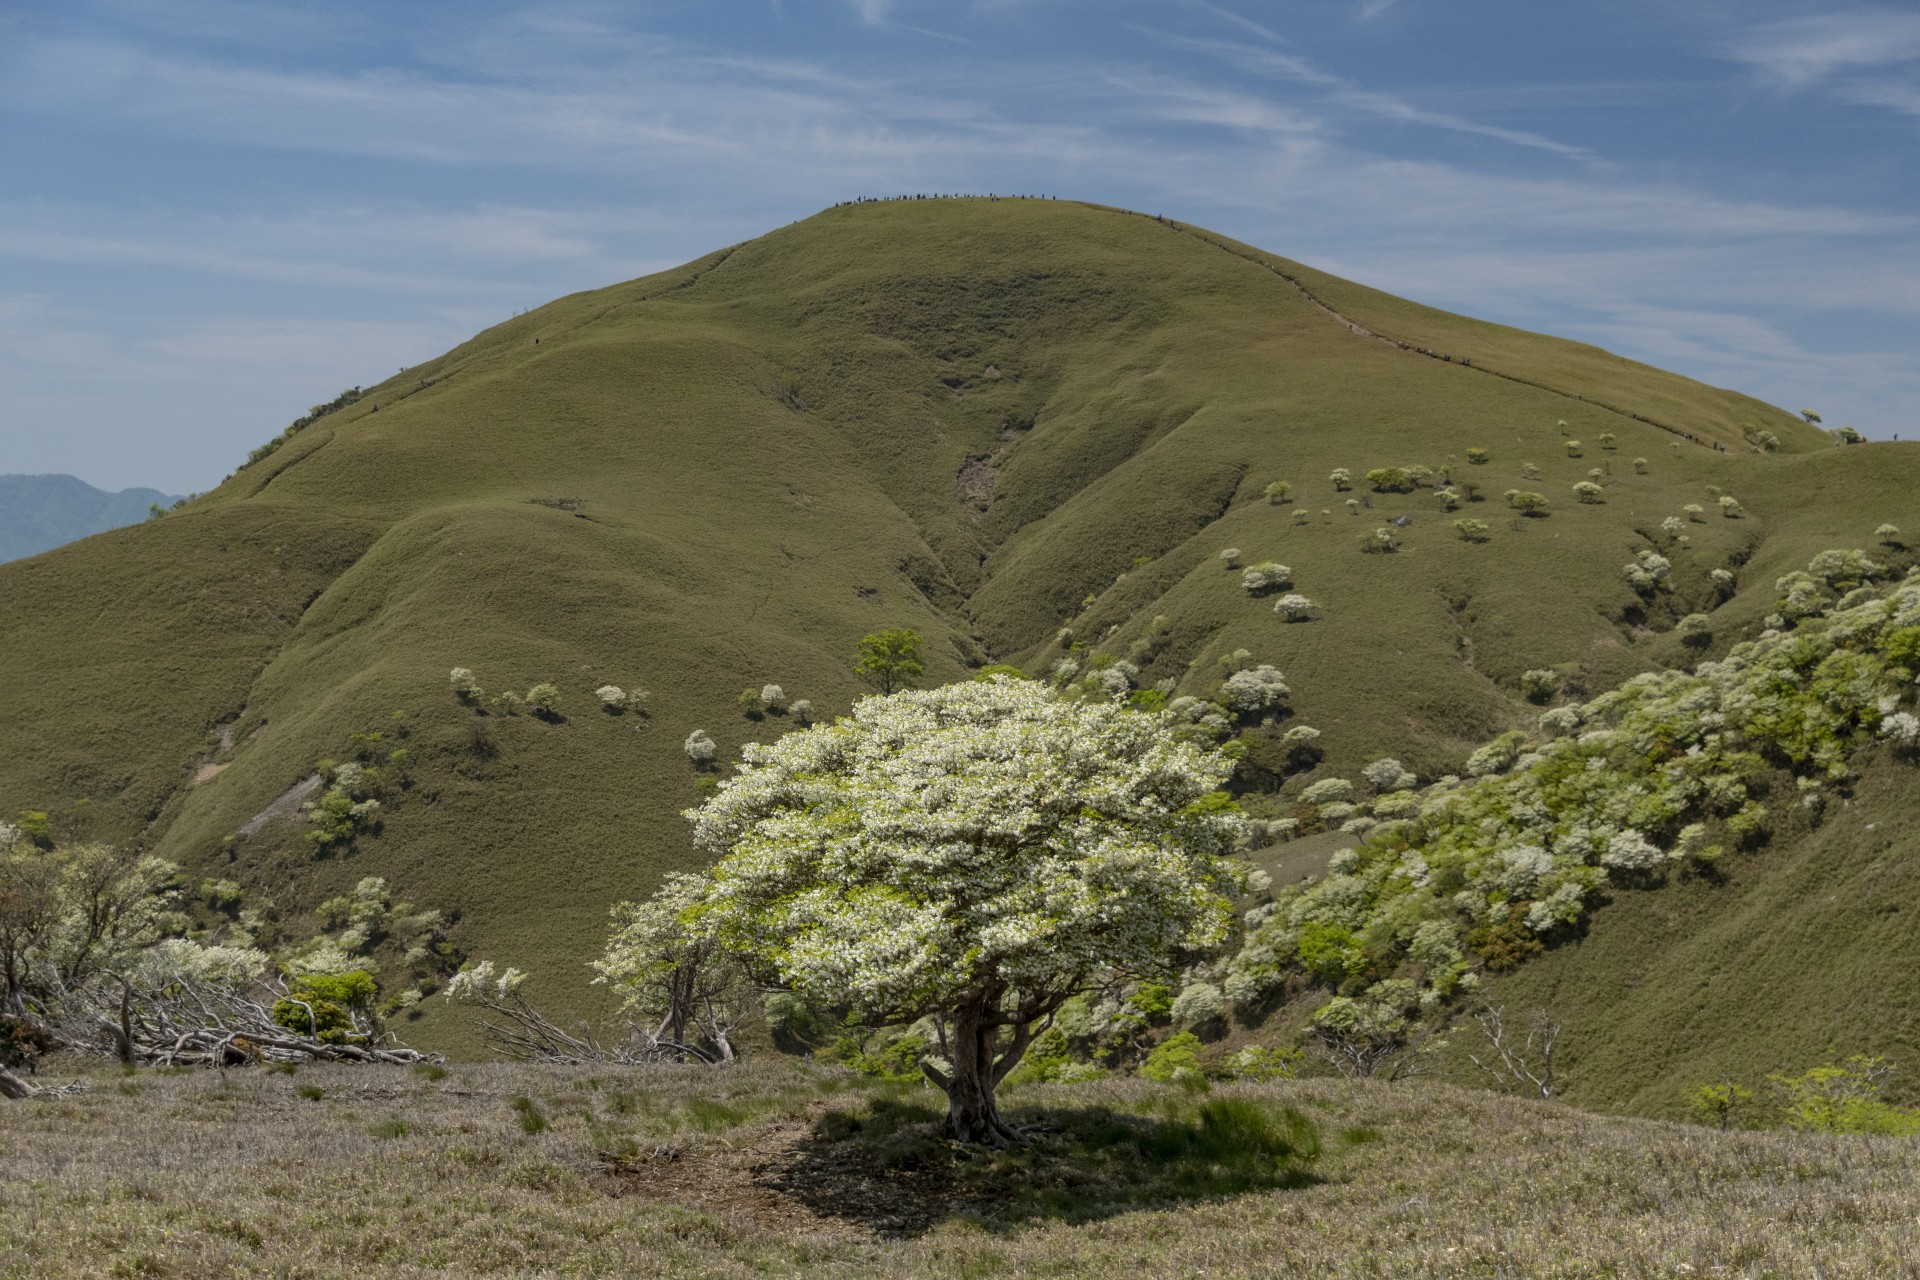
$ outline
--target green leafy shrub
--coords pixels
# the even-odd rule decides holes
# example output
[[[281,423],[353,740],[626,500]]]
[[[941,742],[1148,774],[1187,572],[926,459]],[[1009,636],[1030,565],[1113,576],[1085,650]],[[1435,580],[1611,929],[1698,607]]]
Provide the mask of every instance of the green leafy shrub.
[[[530,688],[525,698],[526,703],[537,717],[548,720],[557,720],[560,715],[559,709],[560,691],[554,684],[542,682]]]
[[[1478,543],[1487,541],[1490,535],[1490,527],[1486,522],[1476,519],[1461,519],[1452,522],[1451,526],[1464,541]]]
[[[307,1035],[329,1044],[364,1043],[367,1034],[355,1023],[354,1013],[366,1015],[377,995],[377,984],[371,974],[360,969],[338,974],[309,974],[296,979],[289,988],[286,996],[275,1002],[271,1012],[275,1024],[299,1034]]]
[[[1891,1068],[1884,1059],[1857,1054],[1841,1065],[1822,1065],[1797,1076],[1770,1075],[1785,1127],[1814,1132],[1841,1134],[1877,1134],[1902,1137],[1920,1136],[1920,1110],[1901,1108],[1883,1100],[1881,1081]]]
[[[1365,477],[1374,491],[1384,493],[1401,493],[1410,492],[1416,487],[1414,481],[1407,468],[1399,467],[1385,467],[1367,471]]]
[[[1175,1081],[1184,1073],[1200,1077],[1200,1054],[1203,1044],[1193,1032],[1180,1032],[1157,1045],[1148,1055],[1140,1067],[1140,1074],[1149,1079],[1161,1082]]]
[[[1691,1113],[1705,1123],[1722,1130],[1746,1126],[1743,1122],[1751,1116],[1756,1100],[1755,1091],[1736,1083],[1727,1082],[1700,1086],[1688,1096],[1688,1106]]]

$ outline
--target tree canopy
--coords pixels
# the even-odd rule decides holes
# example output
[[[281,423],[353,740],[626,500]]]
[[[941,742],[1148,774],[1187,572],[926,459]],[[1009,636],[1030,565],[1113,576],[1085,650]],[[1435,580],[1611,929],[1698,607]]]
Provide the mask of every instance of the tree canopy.
[[[922,638],[917,632],[906,628],[892,628],[864,636],[859,644],[853,669],[855,673],[872,680],[879,685],[883,694],[890,694],[922,673],[924,669],[921,651]]]
[[[1176,739],[1165,718],[1099,703],[1070,701],[1034,682],[1000,678],[862,700],[843,720],[748,749],[740,772],[690,816],[698,845],[719,858],[693,919],[762,967],[764,979],[875,1026],[930,1020],[943,1059],[922,1068],[949,1096],[948,1133],[963,1141],[1003,1142],[1014,1136],[998,1117],[993,1091],[1061,1003],[1105,978],[1165,972],[1181,951],[1215,945],[1227,935],[1234,871],[1224,859],[1245,828],[1236,806],[1217,790],[1233,767],[1222,755]]]

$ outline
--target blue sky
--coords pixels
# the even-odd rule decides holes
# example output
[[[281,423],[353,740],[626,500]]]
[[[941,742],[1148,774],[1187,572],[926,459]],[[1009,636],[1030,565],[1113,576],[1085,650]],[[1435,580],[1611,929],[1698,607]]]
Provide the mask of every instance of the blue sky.
[[[1920,433],[1920,8],[1775,2],[1599,0],[1579,6],[1496,0],[1192,0],[767,0],[544,4],[235,0],[0,0],[0,472],[69,471],[104,487],[207,488],[310,404],[440,352],[484,326],[564,293],[660,269],[859,195],[914,191],[1036,191],[1164,212],[1426,303],[1584,340],[1879,435]]]

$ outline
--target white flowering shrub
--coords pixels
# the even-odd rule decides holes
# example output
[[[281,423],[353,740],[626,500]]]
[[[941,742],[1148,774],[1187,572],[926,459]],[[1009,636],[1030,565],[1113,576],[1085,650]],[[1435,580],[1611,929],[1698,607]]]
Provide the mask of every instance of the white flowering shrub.
[[[1336,491],[1344,492],[1350,490],[1352,485],[1352,476],[1350,470],[1346,468],[1336,468],[1329,474],[1329,479]]]
[[[375,793],[381,784],[381,775],[352,760],[334,766],[329,773],[322,767],[327,784],[316,798],[303,803],[301,807],[309,826],[305,839],[323,849],[348,845],[360,834],[377,826],[381,802]]]
[[[1318,729],[1305,725],[1297,725],[1288,729],[1282,734],[1281,741],[1285,747],[1302,747],[1311,746],[1322,735]]]
[[[797,699],[791,705],[789,710],[791,716],[796,723],[805,726],[813,723],[815,716],[813,705],[809,699]]]
[[[696,845],[717,859],[697,914],[697,926],[761,966],[780,986],[872,1025],[904,1024],[932,1015],[945,1031],[947,1065],[922,1060],[922,1072],[948,1095],[947,1134],[964,1142],[1002,1142],[1015,1138],[998,1117],[994,1088],[1018,1062],[1031,1029],[1095,982],[1115,975],[1166,976],[1175,952],[1215,946],[1227,936],[1236,877],[1226,855],[1246,837],[1246,822],[1219,789],[1233,770],[1231,760],[1177,739],[1164,719],[1097,702],[1071,702],[1039,682],[1000,678],[861,700],[847,718],[745,750],[743,764],[691,818]]]
[[[449,684],[457,696],[464,700],[469,700],[481,696],[482,691],[472,670],[464,667],[455,667],[449,673]]]
[[[1233,673],[1221,685],[1221,696],[1230,709],[1243,716],[1257,716],[1282,704],[1291,692],[1280,671],[1271,665],[1263,664],[1254,668]]]
[[[1293,584],[1292,570],[1288,566],[1270,561],[1248,567],[1242,574],[1243,587],[1251,594],[1259,595],[1270,591],[1286,589]]]
[[[1678,539],[1684,533],[1685,524],[1678,516],[1670,516],[1663,519],[1661,523],[1662,532],[1670,539]]]
[[[1825,613],[1832,601],[1822,588],[1822,582],[1806,571],[1794,571],[1776,580],[1775,588],[1780,594],[1777,611],[1784,623],[1817,616]]]
[[[1638,831],[1624,830],[1612,835],[1600,860],[1602,865],[1615,870],[1632,871],[1650,870],[1666,860],[1665,853]]]
[[[1218,557],[1229,570],[1237,568],[1243,555],[1242,549],[1235,547],[1229,547],[1219,552]]]
[[[1596,504],[1602,501],[1604,491],[1600,485],[1590,480],[1578,482],[1572,486],[1572,490],[1578,502],[1589,504]]]
[[[605,709],[612,711],[622,710],[626,707],[628,696],[626,691],[618,686],[608,684],[595,689],[595,695]]]
[[[1710,571],[1709,576],[1720,595],[1724,598],[1732,595],[1736,587],[1736,577],[1731,571],[1724,568],[1716,568]]]
[[[1706,614],[1695,613],[1684,616],[1675,626],[1675,633],[1685,644],[1702,645],[1709,643],[1712,637],[1712,628],[1711,621]]]
[[[1225,1016],[1227,1008],[1225,997],[1218,986],[1205,982],[1197,982],[1183,988],[1174,1000],[1169,1015],[1177,1025],[1199,1026],[1218,1021]]]
[[[1876,541],[1885,546],[1898,549],[1904,546],[1901,540],[1901,533],[1898,527],[1890,523],[1883,523],[1873,532]]]
[[[1832,589],[1845,590],[1857,587],[1886,573],[1885,567],[1871,561],[1859,550],[1830,549],[1817,554],[1808,565],[1807,573]]]
[[[1362,777],[1379,793],[1405,790],[1417,786],[1418,778],[1403,766],[1399,760],[1391,757],[1384,757],[1370,763],[1362,769]]]
[[[492,960],[482,960],[461,970],[449,979],[445,989],[446,998],[455,1003],[472,1004],[504,1003],[526,982],[528,974],[516,968],[497,968]]]
[[[1880,731],[1883,737],[1897,744],[1910,747],[1920,745],[1920,718],[1909,712],[1901,711],[1887,716],[1881,722]]]
[[[759,695],[762,706],[767,712],[780,713],[787,709],[787,696],[782,686],[775,683],[769,683],[760,688]]]
[[[1525,745],[1525,735],[1516,731],[1501,735],[1470,755],[1467,764],[1468,774],[1475,777],[1485,777],[1503,773],[1512,768],[1519,758],[1521,747]]]
[[[1579,708],[1568,706],[1551,709],[1542,714],[1539,721],[1541,729],[1547,734],[1557,736],[1577,731],[1581,723]]]
[[[1309,621],[1316,606],[1310,598],[1298,593],[1289,593],[1276,600],[1273,611],[1289,623]]]
[[[1354,793],[1354,787],[1351,781],[1343,778],[1326,778],[1311,784],[1300,793],[1299,800],[1302,804],[1319,805],[1350,800]]]
[[[1087,673],[1080,685],[1083,692],[1117,702],[1125,700],[1131,694],[1134,679],[1139,673],[1132,663],[1121,660],[1096,666]]]
[[[694,729],[683,743],[683,749],[690,760],[697,765],[704,765],[714,760],[718,749],[713,739],[702,729]]]
[[[1731,495],[1723,494],[1716,500],[1723,516],[1727,518],[1738,518],[1744,515],[1744,507]]]

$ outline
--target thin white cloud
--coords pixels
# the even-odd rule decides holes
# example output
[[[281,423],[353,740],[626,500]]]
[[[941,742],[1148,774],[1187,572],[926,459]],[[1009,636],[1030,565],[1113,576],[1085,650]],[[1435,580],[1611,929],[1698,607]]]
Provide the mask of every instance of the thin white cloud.
[[[1920,86],[1881,82],[1859,82],[1841,90],[1842,99],[1861,105],[1878,106],[1904,114],[1920,116]]]
[[[1728,41],[1723,52],[1729,57],[1757,68],[1786,85],[1796,87],[1812,84],[1846,71],[1896,65],[1920,59],[1920,14],[1909,10],[1863,9],[1849,12],[1815,14],[1752,28]]]
[[[1533,132],[1485,124],[1448,113],[1421,108],[1397,96],[1365,88],[1343,77],[1323,70],[1305,58],[1271,49],[1252,48],[1237,42],[1195,38],[1157,32],[1156,36],[1184,48],[1212,55],[1254,74],[1301,83],[1329,91],[1331,102],[1379,117],[1399,122],[1495,139],[1514,145],[1551,152],[1571,159],[1590,160],[1597,158],[1590,149],[1563,143]]]

